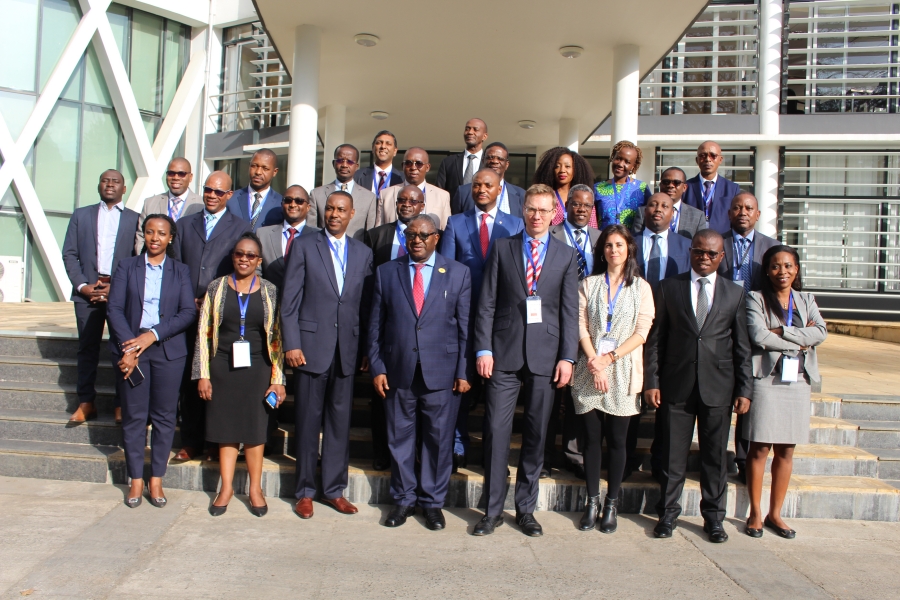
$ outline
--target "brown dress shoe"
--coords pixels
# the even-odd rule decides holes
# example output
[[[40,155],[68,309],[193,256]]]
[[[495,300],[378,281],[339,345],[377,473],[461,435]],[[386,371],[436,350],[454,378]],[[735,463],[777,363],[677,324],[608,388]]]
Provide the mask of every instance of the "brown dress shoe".
[[[123,424],[122,423],[122,411],[121,407],[115,407],[114,410],[114,415],[115,423],[119,425]]]
[[[186,461],[192,460],[197,454],[197,452],[194,448],[190,447],[183,447],[175,456],[173,460]]]
[[[301,498],[296,503],[294,509],[297,515],[304,519],[310,519],[313,515],[313,502],[311,498]]]
[[[80,403],[78,407],[70,417],[69,422],[79,423],[96,418],[97,412],[92,403]]]
[[[359,511],[355,506],[343,497],[339,497],[334,499],[322,499],[323,502],[330,505],[339,512],[345,514],[355,514]]]

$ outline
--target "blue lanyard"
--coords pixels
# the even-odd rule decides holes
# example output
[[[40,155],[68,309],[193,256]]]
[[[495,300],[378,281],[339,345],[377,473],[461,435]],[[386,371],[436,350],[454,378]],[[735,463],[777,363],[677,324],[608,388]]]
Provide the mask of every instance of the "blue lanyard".
[[[170,199],[167,206],[168,210],[168,216],[177,222],[180,218],[185,208],[186,204],[186,199],[181,201],[181,207],[178,212],[177,216],[173,215],[172,210],[172,205],[173,203],[171,199]]]
[[[670,224],[670,232],[677,233],[678,222],[680,217],[680,209],[674,209],[674,213],[672,221]]]
[[[251,282],[250,290],[247,295],[242,297],[242,295],[237,289],[237,283],[235,275],[232,274],[233,281],[239,305],[240,315],[240,340],[244,340],[246,314],[249,305],[250,295],[256,282],[256,277],[255,274]]]
[[[714,195],[715,190],[717,185],[717,180],[709,187],[709,192],[703,196],[705,214],[708,220],[709,219],[710,213],[710,203]],[[704,181],[701,177],[701,195],[702,193],[702,186]]]
[[[578,245],[571,232],[568,221],[566,221],[564,227],[573,247],[578,251],[582,258],[587,264],[586,251],[588,234],[585,231],[585,239],[583,242],[583,248]]]
[[[566,218],[567,214],[565,203],[562,201],[559,193],[558,190],[554,190],[564,219]]]
[[[733,271],[734,276],[739,277],[741,276],[740,270],[744,263],[747,259],[752,248],[753,244],[753,240],[746,240],[749,242],[738,262],[738,255],[739,249],[736,244],[733,243],[734,249],[733,258],[735,262],[734,264]]]
[[[378,183],[378,174],[377,169],[373,175],[374,184],[376,187],[376,193],[375,191],[376,198],[380,196],[380,192],[387,188],[390,180],[390,174],[385,170],[385,176],[384,181],[380,186]]]
[[[502,202],[506,188],[506,184],[504,180],[499,196],[498,194],[498,205],[502,204]]]
[[[611,325],[613,317],[613,314],[618,297],[624,284],[624,277],[618,286],[616,294],[610,300],[610,282],[608,272],[605,275],[607,286],[607,295],[608,311],[606,323],[606,332],[609,333],[611,329]]]
[[[785,321],[787,327],[791,327],[793,319],[793,298],[792,293],[789,298],[789,305]]]
[[[615,205],[615,215],[616,223],[620,223],[619,215],[622,211],[619,200],[619,192],[617,186],[614,179],[611,181],[613,193],[613,198]],[[622,184],[622,188],[621,192],[625,197],[625,201],[627,204],[628,196],[626,192],[629,182],[628,178],[626,176],[626,182]]]
[[[404,248],[405,252],[406,245],[405,230],[401,230],[399,219],[396,226],[396,234],[400,247]]]
[[[338,261],[340,265],[343,277],[346,277],[346,265],[348,257],[348,241],[346,238],[344,241],[344,256],[342,260],[339,255],[336,248],[332,243],[330,239],[329,240],[326,235],[326,240],[333,255]]]
[[[539,277],[537,266],[528,247],[530,244],[523,241],[523,250],[527,259],[533,270],[534,274],[532,284],[531,293],[530,295],[535,296]],[[542,265],[546,254],[549,243],[549,237],[548,240],[544,245],[538,259],[538,264]]]

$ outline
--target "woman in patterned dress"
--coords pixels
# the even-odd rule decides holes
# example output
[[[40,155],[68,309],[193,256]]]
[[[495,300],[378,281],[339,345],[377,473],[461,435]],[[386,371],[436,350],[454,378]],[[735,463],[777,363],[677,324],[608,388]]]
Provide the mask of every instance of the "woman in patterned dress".
[[[566,220],[566,206],[570,189],[576,185],[581,184],[593,188],[595,181],[594,173],[589,163],[582,156],[565,147],[555,147],[545,152],[540,158],[533,180],[533,184],[542,184],[550,186],[555,191],[557,202],[557,210],[550,225],[560,225]],[[597,228],[597,213],[593,209],[588,223],[590,227]]]
[[[596,210],[600,220],[600,228],[604,230],[607,226],[619,223],[631,230],[638,210],[645,205],[652,193],[647,183],[637,180],[634,176],[642,162],[642,151],[630,141],[620,141],[613,148],[611,166],[613,178],[594,185]]]
[[[604,229],[594,251],[596,259],[593,274],[582,281],[579,293],[579,335],[582,352],[576,365],[573,386],[573,399],[576,413],[583,415],[586,433],[584,461],[588,499],[579,529],[587,531],[595,527],[600,506],[601,441],[605,433],[609,452],[608,487],[600,521],[600,532],[611,533],[616,530],[621,487],[626,461],[626,438],[631,417],[641,412],[640,395],[643,383],[643,347],[654,318],[654,304],[650,286],[640,275],[634,239],[626,227],[615,223]]]

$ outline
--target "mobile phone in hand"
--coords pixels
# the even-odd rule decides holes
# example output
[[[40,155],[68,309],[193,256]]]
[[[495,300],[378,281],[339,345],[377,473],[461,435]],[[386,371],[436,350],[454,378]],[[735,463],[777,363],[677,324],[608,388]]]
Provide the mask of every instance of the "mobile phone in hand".
[[[127,379],[132,388],[136,387],[141,384],[144,380],[144,376],[138,365],[134,369]]]
[[[272,408],[276,408],[277,404],[277,396],[274,391],[270,391],[264,399],[266,403]]]

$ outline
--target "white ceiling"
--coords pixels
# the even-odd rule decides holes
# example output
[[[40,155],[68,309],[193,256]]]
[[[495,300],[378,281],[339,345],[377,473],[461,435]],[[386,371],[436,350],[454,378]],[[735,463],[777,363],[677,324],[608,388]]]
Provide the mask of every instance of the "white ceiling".
[[[391,129],[398,137],[401,148],[417,145],[435,149],[461,148],[464,121],[477,115],[488,123],[490,140],[505,142],[513,151],[558,144],[558,123],[561,118],[575,118],[579,123],[579,136],[583,141],[611,110],[611,49],[618,44],[638,44],[641,48],[641,74],[648,73],[682,35],[706,4],[703,0],[632,0],[628,2],[605,0],[459,0],[439,3],[432,0],[254,0],[260,16],[288,71],[292,73],[294,30],[300,24],[314,24],[322,30],[319,100],[321,109],[333,103],[346,105],[346,141],[367,149],[376,130]],[[564,59],[557,50],[563,45],[582,45],[585,53],[578,59]],[[378,46],[367,48],[357,45],[352,38],[361,32],[379,36]],[[375,110],[389,112],[390,118],[378,122],[368,115]],[[538,122],[533,130],[520,129],[516,122],[526,119]]]

